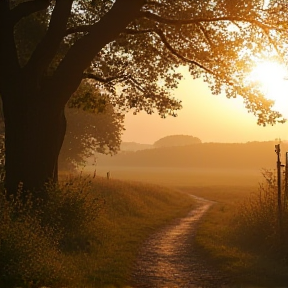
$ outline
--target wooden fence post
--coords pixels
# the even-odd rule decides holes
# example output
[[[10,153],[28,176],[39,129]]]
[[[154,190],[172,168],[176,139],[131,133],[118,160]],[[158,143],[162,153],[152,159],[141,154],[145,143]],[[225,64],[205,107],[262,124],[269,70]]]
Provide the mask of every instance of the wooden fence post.
[[[280,144],[276,144],[278,145],[275,145],[275,151],[277,155],[277,179],[278,197],[278,217],[279,227],[280,237],[280,241],[282,241],[282,210],[281,191],[281,169],[280,152]]]

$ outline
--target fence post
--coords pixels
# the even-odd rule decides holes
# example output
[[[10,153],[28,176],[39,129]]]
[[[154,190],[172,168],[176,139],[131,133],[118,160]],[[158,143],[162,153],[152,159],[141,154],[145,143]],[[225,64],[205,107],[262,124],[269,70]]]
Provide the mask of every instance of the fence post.
[[[286,152],[286,157],[285,161],[286,159],[285,172],[285,184],[284,199],[284,204],[285,208],[287,207],[288,203],[288,152]]]
[[[277,179],[278,197],[278,217],[280,237],[280,241],[282,241],[282,211],[281,194],[281,169],[280,152],[280,144],[276,144],[278,145],[275,145],[275,151],[277,155]]]

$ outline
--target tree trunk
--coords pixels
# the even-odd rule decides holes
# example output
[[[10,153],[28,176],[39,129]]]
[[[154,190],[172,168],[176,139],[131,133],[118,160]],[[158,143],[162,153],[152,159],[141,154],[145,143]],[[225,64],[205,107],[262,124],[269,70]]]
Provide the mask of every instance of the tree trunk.
[[[46,201],[48,196],[44,186],[49,181],[57,181],[58,175],[58,157],[64,138],[66,130],[66,122],[64,114],[64,109],[57,109],[48,103],[45,106],[42,100],[22,104],[16,103],[3,103],[5,122],[5,168],[6,172],[5,183],[6,192],[8,198],[16,196],[19,191],[21,191],[21,199],[24,200],[30,192],[34,199]]]

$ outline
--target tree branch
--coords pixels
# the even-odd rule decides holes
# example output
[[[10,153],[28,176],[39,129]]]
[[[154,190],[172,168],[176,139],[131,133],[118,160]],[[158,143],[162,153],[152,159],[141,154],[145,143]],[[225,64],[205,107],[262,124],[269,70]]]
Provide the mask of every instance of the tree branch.
[[[52,13],[48,29],[45,36],[42,40],[37,46],[35,50],[25,68],[28,73],[32,74],[32,70],[34,76],[38,75],[38,77],[41,77],[42,73],[46,70],[49,65],[57,52],[57,51],[65,33],[67,22],[70,15],[73,0],[64,1],[60,0],[56,0],[56,3]]]
[[[163,32],[159,29],[151,29],[139,30],[127,29],[126,28],[125,33],[132,35],[134,35],[146,33],[156,33],[160,38],[165,47],[170,51],[170,53],[177,57],[179,59],[186,63],[195,65],[199,67],[204,70],[210,74],[214,75],[215,74],[213,71],[194,60],[189,59],[185,57],[175,50],[170,44],[166,38]]]
[[[30,1],[21,3],[11,10],[11,16],[13,20],[14,24],[15,24],[20,20],[25,17],[30,15],[36,12],[43,10],[47,8],[51,2],[51,0],[32,0]]]
[[[207,32],[201,23],[197,23],[197,25],[204,36],[204,37],[207,41],[211,47],[214,47],[214,45],[209,37]]]
[[[138,82],[135,78],[130,75],[128,78],[128,80],[134,84],[136,88],[144,94],[148,92],[146,91],[145,90],[141,85],[142,84]]]
[[[268,39],[269,43],[271,43],[271,44],[277,53],[282,59],[283,62],[285,62],[284,58],[281,52],[278,47],[277,43],[275,43],[275,42],[272,38],[269,32],[269,30],[267,30],[263,29],[264,33]]]
[[[139,17],[139,13],[145,2],[145,0],[116,0],[112,7],[99,21],[94,24],[88,34],[85,35],[74,44],[70,49],[58,67],[54,75],[48,89],[52,89],[61,90],[57,92],[64,96],[60,99],[54,99],[59,101],[60,105],[64,105],[68,101],[71,94],[76,90],[82,79],[84,70],[88,67],[95,56],[100,52],[103,47],[117,38],[120,33],[124,31],[127,26],[135,19]],[[71,73],[71,69],[73,69],[73,73]],[[63,83],[60,86],[59,83]]]
[[[78,33],[87,33],[91,32],[91,31],[93,27],[93,25],[78,25],[80,26],[73,27],[66,30],[64,36],[67,36],[71,34]]]
[[[0,0],[0,40],[1,38],[0,45],[0,91],[3,91],[7,85],[11,85],[11,81],[12,82],[19,80],[20,74],[20,66],[18,61],[18,57],[15,43],[14,34],[14,25],[11,18],[11,11],[9,7],[9,0]],[[6,96],[3,92],[2,97]]]
[[[155,34],[156,32],[159,36],[161,40],[167,49],[174,55],[178,58],[182,60],[183,62],[195,65],[199,67],[204,70],[210,74],[214,75],[215,74],[213,71],[194,60],[189,59],[185,57],[182,55],[172,47],[166,38],[162,30],[157,29],[159,30],[155,30]]]
[[[141,85],[135,78],[130,75],[125,74],[114,76],[109,77],[105,78],[98,76],[92,73],[83,73],[83,79],[92,79],[99,82],[107,84],[111,83],[116,80],[117,80],[120,82],[127,81],[127,80],[135,85],[136,88],[143,93],[147,93],[143,87]]]
[[[125,81],[123,80],[127,79],[127,75],[124,74],[122,75],[113,76],[104,78],[96,75],[92,73],[83,73],[83,79],[92,79],[99,82],[107,84],[113,82],[114,80],[118,80]]]

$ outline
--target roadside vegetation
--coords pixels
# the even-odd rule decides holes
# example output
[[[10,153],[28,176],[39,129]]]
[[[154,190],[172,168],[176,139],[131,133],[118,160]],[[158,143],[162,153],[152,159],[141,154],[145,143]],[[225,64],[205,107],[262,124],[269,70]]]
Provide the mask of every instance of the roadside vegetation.
[[[273,173],[264,173],[263,182],[259,184],[259,187],[229,186],[192,187],[188,188],[191,193],[212,200],[216,202],[205,216],[199,227],[196,242],[201,253],[207,264],[215,266],[230,278],[234,285],[246,285],[256,287],[286,287],[288,280],[288,213],[287,206],[283,205],[282,216],[281,231],[279,224],[278,215],[277,188],[275,185],[275,178]]]
[[[0,287],[39,287],[43,286],[54,287],[125,287],[129,280],[129,275],[140,244],[156,229],[177,217],[184,216],[194,204],[192,198],[184,194],[155,185],[119,181],[97,177],[96,179],[81,177],[65,178],[59,185],[48,187],[50,199],[44,207],[39,203],[39,210],[28,198],[23,206],[21,201],[8,202],[1,192],[0,211],[0,241]]]

